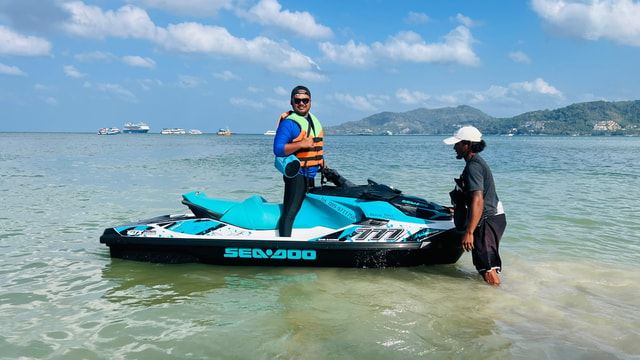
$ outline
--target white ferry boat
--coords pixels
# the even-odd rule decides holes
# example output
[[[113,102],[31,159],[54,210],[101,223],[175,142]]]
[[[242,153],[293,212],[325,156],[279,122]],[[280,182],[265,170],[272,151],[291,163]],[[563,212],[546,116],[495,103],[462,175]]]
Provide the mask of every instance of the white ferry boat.
[[[186,134],[186,130],[183,128],[164,128],[161,130],[161,134]]]
[[[125,124],[123,129],[122,132],[125,133],[148,133],[150,129],[150,127],[146,124],[142,122],[138,122],[140,123],[129,123]]]
[[[121,133],[121,131],[117,128],[110,127],[107,127],[99,129],[98,134],[99,135],[116,135]]]
[[[274,130],[266,130],[268,131],[264,132],[264,135],[276,135],[276,131]]]

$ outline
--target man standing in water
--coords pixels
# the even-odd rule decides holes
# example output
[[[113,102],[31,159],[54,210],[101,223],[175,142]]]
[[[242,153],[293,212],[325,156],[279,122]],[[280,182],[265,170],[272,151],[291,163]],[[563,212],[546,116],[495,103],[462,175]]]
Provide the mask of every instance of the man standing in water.
[[[323,131],[322,126],[317,118],[309,112],[311,107],[311,94],[308,88],[304,86],[297,86],[291,91],[290,103],[293,110],[283,113],[280,117],[273,145],[274,154],[279,157],[295,154],[300,162],[300,171],[293,177],[282,176],[285,183],[283,209],[278,225],[280,237],[290,237],[295,218],[300,209],[307,192],[315,186],[314,178],[324,165],[323,150]]]
[[[491,170],[479,153],[483,151],[486,145],[479,130],[472,126],[461,127],[452,137],[444,140],[445,144],[453,145],[457,155],[457,159],[465,159],[466,165],[459,179],[456,179],[457,187],[452,193],[452,198],[456,212],[466,212],[465,223],[460,224],[465,233],[462,239],[462,250],[471,251],[474,266],[488,284],[496,286],[500,285],[500,279],[498,274],[501,270],[501,260],[499,254],[499,243],[506,227],[506,217],[501,203],[498,198]]]

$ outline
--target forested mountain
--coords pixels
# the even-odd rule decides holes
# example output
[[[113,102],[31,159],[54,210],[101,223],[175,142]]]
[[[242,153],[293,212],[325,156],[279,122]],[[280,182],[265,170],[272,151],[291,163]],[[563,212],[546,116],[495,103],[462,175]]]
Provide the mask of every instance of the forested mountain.
[[[421,108],[401,113],[385,112],[372,115],[363,119],[325,128],[327,135],[337,134],[350,135],[356,134],[371,135],[451,135],[459,126],[474,125],[484,134],[545,135],[640,135],[640,100],[632,101],[609,102],[601,101],[578,103],[560,109],[528,112],[511,118],[494,118],[471,106],[463,106],[434,109]]]

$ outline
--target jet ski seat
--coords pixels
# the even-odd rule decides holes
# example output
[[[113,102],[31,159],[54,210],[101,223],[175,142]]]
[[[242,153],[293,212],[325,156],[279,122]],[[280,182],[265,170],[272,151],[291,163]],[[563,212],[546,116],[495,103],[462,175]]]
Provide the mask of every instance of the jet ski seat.
[[[248,229],[257,230],[272,230],[277,228],[278,223],[281,212],[281,204],[268,203],[266,199],[258,195],[254,195],[238,203],[227,210],[219,220],[237,226]]]

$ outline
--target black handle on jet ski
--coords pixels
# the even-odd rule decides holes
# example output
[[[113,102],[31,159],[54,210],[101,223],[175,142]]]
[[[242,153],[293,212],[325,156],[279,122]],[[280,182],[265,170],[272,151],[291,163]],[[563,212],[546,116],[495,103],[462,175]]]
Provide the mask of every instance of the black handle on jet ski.
[[[323,180],[325,177],[327,181],[331,182],[337,186],[340,187],[351,187],[355,186],[354,184],[339,174],[337,170],[328,168],[323,168],[322,170],[322,174]]]

